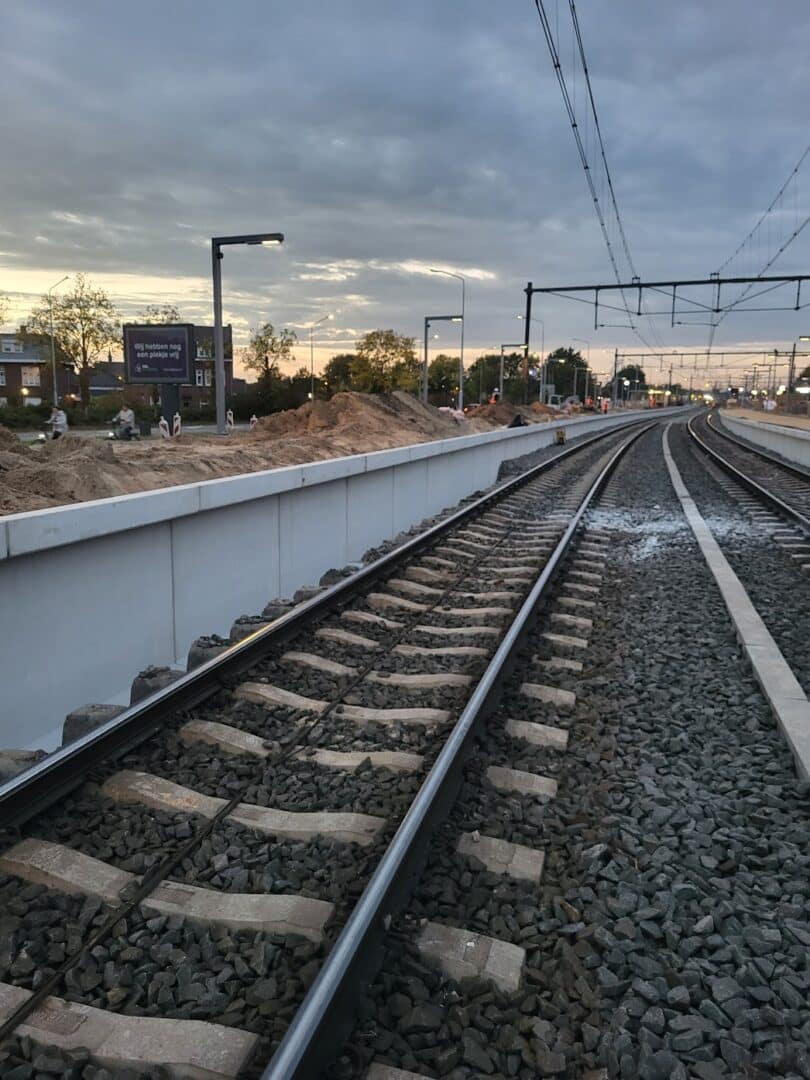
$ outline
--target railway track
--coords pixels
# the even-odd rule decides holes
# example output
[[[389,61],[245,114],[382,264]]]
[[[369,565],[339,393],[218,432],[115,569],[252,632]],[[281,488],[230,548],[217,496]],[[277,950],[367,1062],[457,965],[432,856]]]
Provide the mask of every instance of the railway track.
[[[0,1037],[6,1041],[5,1076],[75,1067],[140,1075],[229,1076],[256,1073],[285,1034],[270,1075],[306,1075],[323,1048],[300,1028],[310,1026],[314,1001],[320,1034],[338,1030],[351,1003],[339,991],[367,965],[388,917],[402,906],[428,834],[447,811],[472,731],[497,700],[500,682],[534,613],[566,557],[588,506],[640,429],[592,439],[538,467],[290,613],[0,788],[5,825],[0,856],[0,892],[5,912],[0,940]],[[603,565],[598,535],[581,552],[547,633],[550,650],[522,691],[525,701],[566,705],[573,695],[556,683],[577,667],[573,659]],[[529,783],[548,796],[553,779],[505,770],[498,783]],[[526,727],[514,736],[562,737]],[[505,858],[495,836],[491,859]]]
[[[810,629],[806,614],[810,607],[810,476],[775,461],[768,453],[763,456],[735,440],[718,435],[715,419],[703,417],[688,424],[689,440],[695,456],[685,453],[687,436],[675,434],[674,445],[680,448],[682,466],[688,473],[690,490],[694,488],[697,505],[707,515],[721,547],[804,690],[810,693]],[[700,463],[697,469],[689,465],[692,460]]]
[[[725,472],[747,491],[746,505],[754,507],[754,500],[781,514],[810,536],[810,473],[771,454],[741,441],[723,429],[718,418],[710,413],[694,418],[688,425],[689,433],[696,444]]]
[[[731,621],[681,511],[661,450],[661,427],[650,424],[622,454],[627,432],[583,447],[527,475],[270,626],[136,708],[107,727],[55,754],[51,799],[43,777],[20,778],[0,791],[17,825],[0,836],[0,1008],[5,1010],[0,1075],[15,1077],[255,1076],[385,1080],[535,1076],[674,1078],[809,1077],[807,791],[734,637]],[[706,474],[695,462],[681,424],[667,435],[693,496],[716,513]]]
[[[810,936],[807,902],[808,788],[796,779],[794,761],[735,639],[732,622],[673,490],[657,429],[647,433],[622,461],[586,519],[584,537],[599,540],[608,558],[593,591],[574,669],[555,680],[571,697],[527,706],[522,690],[544,656],[550,624],[542,614],[528,634],[499,706],[477,737],[453,812],[438,832],[408,907],[392,924],[381,971],[357,1004],[358,1021],[350,1040],[325,1073],[332,1080],[421,1080],[425,1077],[575,1077],[583,1080],[802,1077],[810,1076],[807,952]],[[476,832],[525,846],[543,861],[505,869],[459,853],[466,837]],[[555,779],[554,795],[498,791],[486,778],[490,768],[515,765]],[[495,938],[512,952],[497,972],[462,970],[463,945],[476,955],[479,935]],[[467,931],[456,952],[430,957],[425,946],[460,926]],[[514,742],[515,727],[526,721],[553,729],[544,745]],[[691,456],[681,425],[673,424],[668,436],[680,462]],[[544,614],[552,613],[568,592],[564,576]],[[520,966],[520,985],[504,980]]]

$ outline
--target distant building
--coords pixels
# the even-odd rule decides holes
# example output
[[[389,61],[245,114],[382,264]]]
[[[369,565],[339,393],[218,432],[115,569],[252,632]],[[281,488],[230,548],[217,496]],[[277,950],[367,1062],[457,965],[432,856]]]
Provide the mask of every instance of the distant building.
[[[39,346],[24,341],[13,333],[0,333],[0,407],[6,406],[10,403],[21,403],[32,406],[41,404],[43,399],[43,388],[48,389],[51,381],[44,382],[42,370],[44,362]]]
[[[36,405],[52,400],[52,379],[48,339],[34,344],[15,332],[0,333],[0,408],[12,404]],[[181,404],[187,408],[204,408],[215,405],[213,345],[214,327],[197,325],[194,329],[195,351],[192,366],[192,382],[181,385]],[[91,374],[89,387],[91,398],[127,390],[146,405],[153,399],[150,385],[127,385],[124,361],[114,360],[109,352],[107,359],[96,364]],[[58,393],[61,401],[70,396],[79,396],[79,381],[75,372],[57,360],[56,369]],[[230,324],[223,327],[225,362],[226,397],[230,398],[234,390],[232,328]]]
[[[181,385],[181,404],[187,408],[203,408],[215,405],[214,350],[214,326],[194,326],[195,354],[193,364],[193,383]],[[223,327],[225,367],[225,386],[226,398],[231,398],[233,391],[233,359],[232,326],[228,324]]]

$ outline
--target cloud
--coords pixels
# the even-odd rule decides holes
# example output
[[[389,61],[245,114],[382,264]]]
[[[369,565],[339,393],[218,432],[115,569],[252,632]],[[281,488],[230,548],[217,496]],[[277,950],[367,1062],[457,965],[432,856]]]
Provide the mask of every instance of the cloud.
[[[223,264],[224,311],[236,326],[309,324],[324,311],[341,309],[340,325],[375,324],[419,336],[424,315],[451,302],[458,284],[428,272],[435,266],[467,277],[466,339],[472,351],[512,337],[525,285],[611,280],[610,266],[533,5],[522,0],[414,0],[406,6],[363,0],[268,5],[264,0],[234,0],[225,6],[179,4],[150,0],[131,6],[88,0],[68,8],[58,0],[5,0],[0,55],[4,79],[2,200],[7,228],[0,257],[0,290],[34,299],[63,273],[82,271],[114,291],[121,307],[171,298],[183,311],[210,318],[210,236],[278,228],[287,235],[283,250],[229,249]],[[747,5],[742,19],[738,0],[685,0],[677,5],[585,1],[577,6],[603,133],[628,237],[640,272],[651,278],[707,275],[729,254],[764,209],[804,147],[810,69],[797,60],[810,47],[810,12],[801,0],[783,0],[776,19],[768,5]],[[592,309],[553,298],[534,298],[549,348],[587,337],[600,356],[638,344],[629,331],[614,326],[593,330]],[[786,313],[727,318],[719,334],[724,343],[747,338],[791,341],[801,315]],[[705,328],[671,327],[662,317],[657,332],[667,346],[705,342]],[[810,229],[778,265],[805,266]]]

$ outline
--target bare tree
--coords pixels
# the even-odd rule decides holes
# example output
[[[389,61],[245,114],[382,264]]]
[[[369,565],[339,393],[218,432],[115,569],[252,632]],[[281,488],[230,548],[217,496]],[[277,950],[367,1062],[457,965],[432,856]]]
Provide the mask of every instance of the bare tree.
[[[75,275],[73,290],[53,299],[53,331],[60,350],[78,374],[82,404],[86,409],[90,400],[90,378],[92,370],[102,353],[120,339],[120,317],[112,301],[104,290],[93,286],[82,273]],[[25,331],[32,334],[49,335],[51,323],[51,301],[44,295],[40,304],[30,315],[25,325]]]

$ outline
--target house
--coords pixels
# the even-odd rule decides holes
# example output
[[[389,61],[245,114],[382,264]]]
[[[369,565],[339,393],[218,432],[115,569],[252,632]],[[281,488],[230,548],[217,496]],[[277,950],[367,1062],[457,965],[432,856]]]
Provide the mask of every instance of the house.
[[[181,385],[181,403],[184,408],[201,408],[211,407],[215,405],[214,352],[214,326],[194,326],[195,350],[192,367],[193,383]],[[233,357],[232,326],[228,324],[223,327],[224,356],[225,360],[225,387],[226,399],[230,399],[233,392]]]
[[[25,342],[14,333],[2,332],[0,336],[0,408],[11,404],[40,405],[44,397],[50,397],[50,376],[43,378],[43,368],[46,362],[41,353],[41,346]]]

